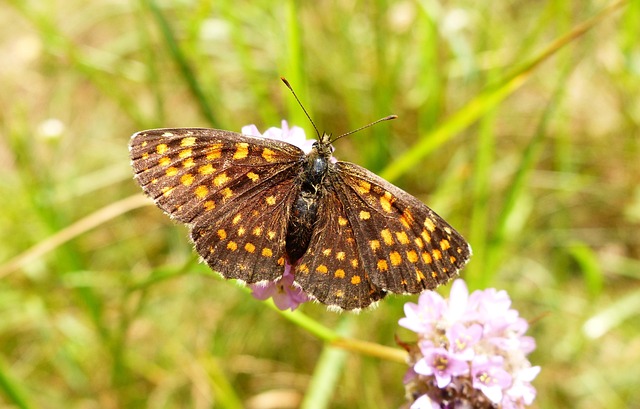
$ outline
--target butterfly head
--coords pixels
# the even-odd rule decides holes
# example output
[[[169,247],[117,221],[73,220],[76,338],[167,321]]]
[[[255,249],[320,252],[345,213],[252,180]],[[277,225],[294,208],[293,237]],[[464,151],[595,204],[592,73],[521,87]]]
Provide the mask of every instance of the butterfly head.
[[[329,167],[333,151],[333,147],[331,146],[330,135],[324,133],[321,138],[313,144],[311,152],[307,155],[306,162],[306,175],[307,181],[313,185],[317,185],[321,182]]]
[[[333,153],[334,149],[332,145],[331,134],[323,133],[321,137],[317,141],[313,143],[313,149],[317,154],[319,156],[329,159]]]

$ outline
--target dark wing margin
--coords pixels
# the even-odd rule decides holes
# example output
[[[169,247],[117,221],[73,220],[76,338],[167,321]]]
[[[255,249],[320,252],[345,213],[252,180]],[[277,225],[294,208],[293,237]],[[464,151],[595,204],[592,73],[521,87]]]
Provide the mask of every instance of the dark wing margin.
[[[337,172],[332,173],[332,177],[341,179],[333,183],[340,202],[350,207],[346,214],[354,235],[360,259],[373,284],[379,288],[393,293],[408,294],[419,293],[427,289],[433,289],[455,277],[471,257],[471,248],[465,239],[452,227],[432,210],[414,197],[369,171],[355,164],[344,162],[335,163]]]
[[[236,278],[249,283],[277,279],[284,272],[284,245],[289,210],[295,193],[292,181],[299,172],[304,153],[294,145],[274,140],[252,137],[229,131],[200,128],[176,128],[172,129],[154,129],[133,134],[130,144],[130,156],[136,180],[159,207],[173,218],[191,226],[191,235],[197,250],[211,268],[227,278]]]

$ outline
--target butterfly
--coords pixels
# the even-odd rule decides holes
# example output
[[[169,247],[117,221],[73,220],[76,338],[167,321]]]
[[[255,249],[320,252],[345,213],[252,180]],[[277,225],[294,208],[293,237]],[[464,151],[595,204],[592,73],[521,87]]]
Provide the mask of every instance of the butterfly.
[[[322,134],[306,155],[299,147],[279,140],[260,138],[224,130],[201,128],[169,128],[142,131],[133,135],[130,144],[130,157],[136,180],[157,206],[177,221],[188,224],[195,249],[210,268],[228,278],[251,284],[277,280],[283,275],[286,263],[290,264],[297,285],[312,298],[326,305],[347,310],[362,309],[381,299],[388,293],[413,294],[432,289],[456,276],[471,256],[471,248],[464,238],[436,213],[416,198],[364,168],[352,163],[332,160],[331,135]]]

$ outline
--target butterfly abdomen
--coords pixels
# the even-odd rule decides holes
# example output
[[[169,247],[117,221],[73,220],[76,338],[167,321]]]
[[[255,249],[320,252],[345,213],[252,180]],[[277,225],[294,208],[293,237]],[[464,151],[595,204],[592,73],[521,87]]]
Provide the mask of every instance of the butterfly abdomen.
[[[287,227],[286,244],[286,252],[290,264],[293,264],[304,255],[309,245],[317,218],[318,202],[318,196],[309,192],[301,191],[292,205],[289,222]]]
[[[290,219],[287,226],[286,245],[286,252],[290,264],[293,264],[304,255],[309,245],[317,219],[319,203],[324,191],[322,184],[329,167],[329,158],[324,155],[314,146],[313,150],[305,157],[304,170],[300,175],[300,189],[292,205]]]

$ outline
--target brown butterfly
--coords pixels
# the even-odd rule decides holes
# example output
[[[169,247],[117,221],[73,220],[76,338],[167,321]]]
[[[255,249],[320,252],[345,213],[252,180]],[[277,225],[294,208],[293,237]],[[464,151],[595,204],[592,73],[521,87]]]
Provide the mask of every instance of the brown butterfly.
[[[351,163],[330,160],[332,153],[331,143],[344,135],[331,139],[331,135],[323,134],[306,155],[299,147],[282,141],[253,137],[229,131],[199,128],[150,129],[134,134],[130,143],[130,153],[136,180],[159,207],[173,218],[189,225],[196,250],[211,268],[226,277],[253,283],[277,280],[283,275],[285,263],[292,265],[296,284],[311,297],[327,305],[349,310],[365,308],[388,293],[413,294],[432,289],[454,277],[470,258],[471,248],[462,236],[432,210],[414,197],[364,168]]]

